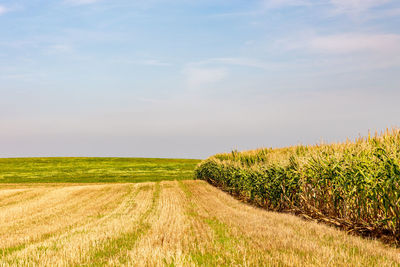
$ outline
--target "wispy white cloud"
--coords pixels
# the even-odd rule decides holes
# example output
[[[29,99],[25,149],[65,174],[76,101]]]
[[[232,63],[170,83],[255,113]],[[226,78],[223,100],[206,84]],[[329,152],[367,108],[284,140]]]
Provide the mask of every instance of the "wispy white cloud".
[[[293,6],[307,6],[311,5],[311,2],[308,0],[264,0],[263,3],[264,7],[268,9],[280,8],[284,7]]]
[[[314,73],[347,73],[354,72],[359,74],[365,71],[370,71],[400,66],[400,34],[362,33],[349,33],[325,35],[320,35],[313,33],[309,33],[304,35],[293,36],[290,38],[278,41],[272,48],[275,53],[288,53],[300,55],[302,65],[310,67]],[[291,65],[301,62],[292,59]]]
[[[183,70],[183,74],[186,76],[186,80],[188,87],[193,88],[197,88],[207,84],[210,84],[219,82],[225,79],[228,75],[228,70],[225,68],[217,68],[197,67],[188,67]]]
[[[1,15],[7,12],[8,10],[5,6],[1,5],[0,6],[0,15]]]
[[[47,48],[47,52],[50,54],[64,54],[73,52],[73,47],[67,44],[54,44],[56,45],[51,45]]]
[[[248,10],[224,13],[214,14],[213,13],[212,17],[221,17],[223,18],[228,17],[232,17],[261,16],[272,10],[290,7],[294,7],[309,6],[313,5],[310,0],[260,0],[257,4]]]
[[[400,16],[400,8],[390,8],[386,9],[376,10],[373,12],[369,12],[368,14],[364,14],[363,17],[364,18],[369,20],[372,19],[386,19],[392,17]]]
[[[344,14],[352,16],[360,17],[361,13],[363,15],[362,19],[365,20],[376,18],[381,18],[387,16],[395,16],[400,15],[398,9],[394,8],[385,8],[385,5],[395,2],[394,0],[323,0],[319,1],[311,0],[260,0],[259,5],[249,10],[227,13],[216,14],[214,17],[228,17],[251,16],[261,16],[270,11],[276,9],[281,9],[293,7],[315,7],[320,8],[320,12],[326,12],[329,14],[334,16]],[[375,10],[372,14],[371,10],[377,7],[382,8],[379,10]]]
[[[73,5],[84,5],[93,4],[98,2],[102,0],[65,0],[65,3]]]
[[[376,7],[381,6],[390,2],[392,2],[392,0],[330,0],[332,5],[335,7],[335,12],[338,13],[347,13],[358,14],[366,11],[372,8]]]
[[[114,57],[114,62],[126,64],[141,65],[148,66],[163,67],[172,66],[172,63],[168,62],[158,59],[151,58],[149,59],[134,59],[117,57],[115,59]]]
[[[391,54],[400,51],[400,34],[363,33],[354,32],[337,34],[321,35],[310,32],[303,35],[292,36],[288,38],[284,38],[276,41],[274,45],[274,49],[282,51],[287,50],[317,53],[336,54],[347,54],[368,53]]]
[[[213,65],[234,66],[239,66],[264,69],[269,69],[272,67],[276,67],[276,65],[257,59],[244,57],[222,57],[220,58],[212,58],[192,64],[193,65],[201,66],[202,65]]]
[[[389,53],[399,52],[400,48],[400,35],[396,34],[336,34],[338,35],[318,36],[311,39],[308,45],[312,49],[320,52],[335,53],[349,53],[366,52]]]
[[[390,8],[392,9],[388,9],[381,12],[382,17],[384,17],[399,16],[400,14],[400,8]]]
[[[139,61],[136,63],[145,65],[150,66],[169,66],[172,64],[165,62],[155,59],[146,59],[148,60]]]

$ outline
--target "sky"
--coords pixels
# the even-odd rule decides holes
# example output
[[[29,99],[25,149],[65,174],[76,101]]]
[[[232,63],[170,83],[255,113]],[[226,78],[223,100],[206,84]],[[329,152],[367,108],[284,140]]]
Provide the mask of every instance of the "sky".
[[[177,158],[205,158],[219,152],[326,142],[337,142],[400,125],[400,0],[123,0],[0,0],[0,157],[69,156],[170,157]]]

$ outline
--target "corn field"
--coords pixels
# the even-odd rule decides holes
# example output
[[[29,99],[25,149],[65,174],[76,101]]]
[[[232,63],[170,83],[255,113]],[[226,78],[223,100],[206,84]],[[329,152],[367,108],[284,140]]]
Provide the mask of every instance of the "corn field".
[[[400,129],[392,129],[380,134],[359,138],[353,142],[349,141],[341,143],[306,146],[302,145],[276,149],[268,148],[242,152],[233,151],[229,153],[217,154],[200,163],[195,171],[197,179],[202,179],[229,192],[243,199],[271,210],[282,211],[290,211],[330,223],[351,231],[373,236],[388,237],[398,243],[400,242]]]

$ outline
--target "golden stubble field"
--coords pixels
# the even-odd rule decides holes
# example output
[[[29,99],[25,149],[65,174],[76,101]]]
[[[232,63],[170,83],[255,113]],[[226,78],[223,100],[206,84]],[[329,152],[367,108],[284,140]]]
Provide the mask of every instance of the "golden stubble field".
[[[0,185],[0,266],[97,266],[101,265],[122,266],[213,266],[217,265],[234,266],[400,266],[400,250],[385,245],[379,242],[348,235],[344,232],[317,223],[306,221],[292,215],[270,212],[241,203],[230,196],[202,181],[168,181],[157,183],[117,184],[21,184],[10,184]]]

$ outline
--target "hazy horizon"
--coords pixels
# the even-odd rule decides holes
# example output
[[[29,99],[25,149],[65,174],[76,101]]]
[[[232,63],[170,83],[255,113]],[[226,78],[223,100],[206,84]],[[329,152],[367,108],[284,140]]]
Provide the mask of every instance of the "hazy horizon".
[[[75,156],[191,158],[205,158],[216,153],[267,147],[279,147],[300,144],[315,144],[321,141],[338,142],[400,125],[400,26],[400,2],[392,0],[226,0],[216,1],[170,0],[125,1],[92,0],[22,1],[0,0],[0,157]]]

